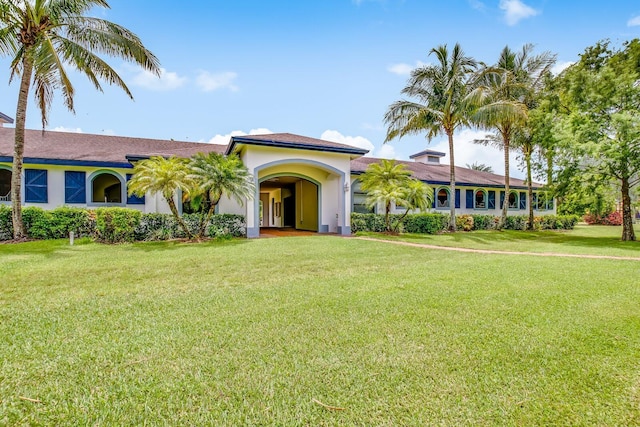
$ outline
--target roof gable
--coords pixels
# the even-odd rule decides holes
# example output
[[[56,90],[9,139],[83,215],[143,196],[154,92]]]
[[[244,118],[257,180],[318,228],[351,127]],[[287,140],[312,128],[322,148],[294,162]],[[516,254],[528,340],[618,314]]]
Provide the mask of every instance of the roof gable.
[[[251,145],[277,147],[283,148],[342,153],[357,156],[361,156],[369,152],[367,150],[347,145],[319,139],[313,138],[287,133],[274,133],[274,134],[239,136],[232,137],[225,153],[228,154],[232,153],[238,145]]]

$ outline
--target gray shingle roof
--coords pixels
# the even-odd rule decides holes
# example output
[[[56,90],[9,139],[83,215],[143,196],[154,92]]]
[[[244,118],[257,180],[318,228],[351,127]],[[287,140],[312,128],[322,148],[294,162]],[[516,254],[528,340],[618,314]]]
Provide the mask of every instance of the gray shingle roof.
[[[287,133],[273,133],[275,134],[252,135],[232,137],[226,152],[228,154],[234,151],[235,147],[240,144],[258,145],[310,150],[351,154],[356,156],[360,156],[366,154],[368,150],[344,144]]]
[[[213,144],[125,137],[48,131],[44,133],[37,130],[26,130],[24,158],[31,158],[74,161],[86,161],[119,163],[128,164],[127,156],[147,157],[156,155],[165,156],[175,155],[183,157],[189,157],[198,152],[224,152],[226,145],[219,145]],[[0,157],[12,157],[14,144],[14,128],[0,128]]]

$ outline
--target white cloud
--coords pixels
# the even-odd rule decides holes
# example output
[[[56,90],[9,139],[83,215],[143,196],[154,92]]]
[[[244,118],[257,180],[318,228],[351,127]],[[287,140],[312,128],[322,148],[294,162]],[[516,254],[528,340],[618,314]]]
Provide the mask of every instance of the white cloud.
[[[370,156],[392,159],[397,157],[394,147],[387,144],[380,146],[382,147],[377,150],[373,143],[366,138],[361,136],[346,136],[335,130],[326,130],[321,134],[320,139],[335,142],[368,150],[368,153],[364,156],[372,157]]]
[[[237,91],[239,88],[233,83],[237,77],[237,73],[231,72],[211,73],[207,71],[200,70],[196,79],[196,83],[203,91],[208,92],[220,89],[228,89],[232,91]]]
[[[632,18],[627,22],[627,26],[631,27],[634,26],[640,26],[640,15],[639,15]]]
[[[161,68],[159,77],[148,71],[139,69],[133,76],[131,80],[133,85],[143,87],[150,90],[157,91],[168,91],[176,89],[184,85],[189,80],[185,77],[180,77],[176,72],[169,72],[165,69]]]
[[[419,61],[416,61],[415,66],[410,64],[403,63],[393,64],[387,67],[387,71],[402,76],[406,76],[410,75],[411,71],[416,68],[419,68],[430,64]]]
[[[513,26],[523,19],[524,19],[538,15],[541,11],[536,10],[519,0],[500,0],[499,8],[505,11],[505,20],[509,26]]]
[[[494,172],[500,175],[504,175],[504,153],[496,148],[473,143],[474,139],[484,139],[489,132],[466,129],[459,132],[454,135],[454,147],[455,163],[457,166],[466,167],[466,164],[472,164],[475,162],[491,166]],[[517,153],[513,150],[510,151],[510,177],[521,178],[525,175],[518,168]],[[449,148],[447,140],[441,140],[427,148],[446,153],[446,157],[442,158],[442,163],[449,163]]]
[[[63,126],[59,126],[52,129],[51,130],[51,131],[58,132],[77,133],[83,133],[82,129],[80,128],[68,128]]]
[[[270,134],[275,133],[270,130],[266,128],[255,128],[257,129],[252,129],[247,133],[240,130],[236,130],[224,135],[217,134],[207,142],[212,144],[227,145],[229,142],[231,137],[235,136],[258,135],[266,134]]]
[[[558,62],[552,67],[551,71],[553,75],[557,75],[559,74],[567,68],[576,63],[574,62],[576,61],[560,61],[562,62]]]

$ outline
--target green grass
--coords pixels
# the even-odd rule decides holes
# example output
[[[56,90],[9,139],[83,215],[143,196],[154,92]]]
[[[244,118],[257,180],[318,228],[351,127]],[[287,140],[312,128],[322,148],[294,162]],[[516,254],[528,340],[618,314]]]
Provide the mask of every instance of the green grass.
[[[63,240],[0,246],[0,425],[601,425],[640,425],[640,262],[456,253],[334,237],[314,236],[191,244],[161,243],[107,246],[84,242],[70,248]],[[314,400],[346,409],[334,412],[316,404]]]
[[[580,224],[574,230],[552,231],[540,231],[530,232],[509,230],[497,231],[483,231],[448,233],[436,235],[414,234],[402,234],[397,236],[374,233],[358,233],[359,236],[373,237],[388,240],[396,240],[447,247],[459,247],[472,249],[528,252],[549,252],[573,254],[598,255],[640,257],[640,242],[624,242],[620,240],[621,234],[621,227],[607,226],[591,226]],[[636,236],[640,239],[640,225],[635,225]]]

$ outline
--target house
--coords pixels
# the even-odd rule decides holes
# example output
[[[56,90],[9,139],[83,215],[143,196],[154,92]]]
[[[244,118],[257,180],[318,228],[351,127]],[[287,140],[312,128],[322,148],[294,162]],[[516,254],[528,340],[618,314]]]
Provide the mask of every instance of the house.
[[[218,212],[246,215],[247,237],[258,237],[261,227],[287,227],[324,233],[350,234],[350,213],[367,211],[358,178],[370,164],[380,159],[365,157],[367,150],[333,142],[286,133],[232,137],[228,145],[72,133],[26,130],[25,141],[22,199],[25,206],[40,206],[48,210],[63,205],[85,207],[120,206],[147,212],[169,213],[169,207],[160,195],[128,196],[126,189],[135,161],[154,156],[175,156],[189,157],[198,152],[214,152],[239,155],[255,179],[256,195],[242,205],[228,198],[220,201]],[[431,185],[435,192],[433,210],[447,213],[453,201],[461,213],[482,213],[498,215],[503,202],[506,198],[511,214],[524,214],[527,207],[525,182],[511,179],[512,192],[505,196],[501,176],[462,168],[456,168],[457,184],[455,196],[451,197],[448,187],[449,165],[440,164],[443,153],[427,150],[412,156],[413,161],[403,161],[416,177]],[[14,128],[0,127],[0,204],[10,204],[11,166],[14,141]],[[536,187],[536,214],[554,213],[553,199],[547,200]],[[0,125],[13,122],[10,117],[0,115]],[[183,209],[181,200],[177,200],[179,208]]]

